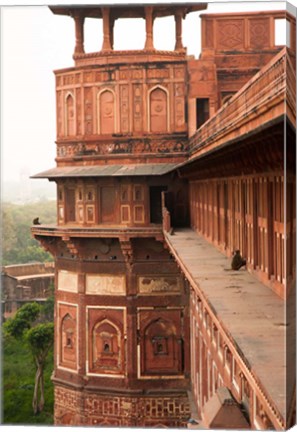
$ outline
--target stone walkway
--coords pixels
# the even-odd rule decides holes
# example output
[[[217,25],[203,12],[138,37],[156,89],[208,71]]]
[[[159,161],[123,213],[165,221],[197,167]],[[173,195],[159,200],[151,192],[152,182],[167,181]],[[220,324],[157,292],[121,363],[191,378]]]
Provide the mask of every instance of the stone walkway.
[[[285,418],[286,406],[286,341],[285,302],[268,288],[256,280],[245,268],[235,271],[231,271],[231,259],[226,257],[204,239],[190,229],[180,229],[175,231],[173,235],[165,234],[167,242],[171,251],[175,256],[185,275],[190,277],[204,294],[215,312],[219,320],[235,341],[249,363],[253,372],[260,380],[267,393],[277,406],[281,415]]]

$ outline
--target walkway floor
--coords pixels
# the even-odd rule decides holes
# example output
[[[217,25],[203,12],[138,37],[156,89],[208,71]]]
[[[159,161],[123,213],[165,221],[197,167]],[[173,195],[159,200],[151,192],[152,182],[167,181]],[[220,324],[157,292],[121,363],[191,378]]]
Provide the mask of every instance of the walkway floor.
[[[226,257],[204,239],[190,229],[181,229],[174,231],[174,235],[164,234],[171,251],[175,256],[185,275],[190,277],[203,293],[216,312],[218,319],[228,331],[239,347],[248,361],[254,374],[258,377],[267,393],[277,406],[281,415],[285,417],[286,407],[286,365],[285,348],[286,336],[285,315],[285,303],[274,293],[268,288],[259,282],[243,268],[239,271],[231,271],[231,259]]]

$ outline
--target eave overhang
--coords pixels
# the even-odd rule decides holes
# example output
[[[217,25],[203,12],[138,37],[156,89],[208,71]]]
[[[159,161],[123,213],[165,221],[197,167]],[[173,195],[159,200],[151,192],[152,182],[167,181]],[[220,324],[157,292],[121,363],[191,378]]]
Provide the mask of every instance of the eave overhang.
[[[83,14],[83,16],[90,18],[102,18],[102,8],[110,8],[112,15],[114,19],[125,18],[145,18],[145,7],[153,6],[153,13],[154,17],[164,17],[173,15],[178,11],[182,11],[184,17],[189,13],[207,9],[207,3],[198,2],[188,3],[171,3],[169,4],[160,2],[160,3],[143,2],[142,4],[112,4],[103,2],[103,3],[96,5],[80,5],[58,6],[50,6],[49,8],[54,14],[61,15],[66,15],[73,16],[78,12]]]
[[[174,170],[178,164],[162,163],[156,164],[141,164],[119,165],[108,165],[88,166],[56,167],[32,176],[30,177],[37,179],[46,178],[50,179],[65,178],[94,177],[116,177],[139,176],[161,176]]]

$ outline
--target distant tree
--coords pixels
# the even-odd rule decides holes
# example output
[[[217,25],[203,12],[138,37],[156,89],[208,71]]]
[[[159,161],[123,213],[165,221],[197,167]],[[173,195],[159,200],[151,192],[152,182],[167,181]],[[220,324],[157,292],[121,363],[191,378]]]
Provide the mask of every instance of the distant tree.
[[[35,302],[25,304],[18,310],[13,318],[8,318],[3,325],[3,328],[5,332],[17,339],[22,338],[26,330],[30,329],[32,325],[37,319],[40,315],[41,310],[41,306]]]
[[[52,282],[49,287],[51,293],[48,297],[44,303],[42,307],[42,314],[44,318],[45,321],[50,321],[51,323],[54,319],[54,285]]]
[[[17,239],[14,227],[14,223],[12,215],[9,209],[10,208],[4,208],[2,212],[2,251],[3,255],[7,254],[11,249],[15,247],[17,243]]]
[[[41,323],[37,323],[37,320],[40,316],[42,309],[35,301],[24,305],[19,309],[14,317],[7,320],[3,325],[4,334],[10,335],[17,339],[22,338],[26,343],[33,357],[36,367],[35,384],[32,404],[34,415],[42,411],[44,406],[44,370],[49,351],[53,345],[54,337],[54,324],[51,322]]]
[[[48,323],[39,324],[29,330],[25,334],[25,339],[33,355],[36,364],[36,368],[35,382],[32,406],[34,414],[42,411],[44,407],[44,371],[46,363],[47,356],[53,344],[54,338],[54,324],[50,322],[46,322]]]
[[[32,236],[30,229],[33,219],[38,215],[43,223],[50,224],[56,223],[56,205],[54,201],[47,201],[31,204],[19,205],[8,203],[3,203],[2,208],[2,251],[3,255],[2,260],[3,265],[15,264],[36,261],[44,262],[48,261],[52,261],[51,255],[44,250]]]

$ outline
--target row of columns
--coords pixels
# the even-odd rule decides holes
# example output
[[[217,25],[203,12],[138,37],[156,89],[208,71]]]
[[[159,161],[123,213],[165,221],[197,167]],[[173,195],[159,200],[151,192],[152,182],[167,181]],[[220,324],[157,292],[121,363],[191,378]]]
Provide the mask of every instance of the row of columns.
[[[103,29],[103,42],[101,51],[109,51],[113,50],[114,37],[114,24],[115,20],[110,16],[110,8],[106,7],[102,7]],[[75,53],[84,53],[84,23],[85,17],[79,12],[73,15],[75,23],[75,35],[76,39],[75,48]],[[153,39],[153,24],[154,20],[153,11],[153,6],[145,7],[146,33],[145,50],[154,50]],[[182,42],[182,25],[183,13],[181,10],[175,12],[175,33],[176,37],[175,50],[183,50],[184,48]]]

